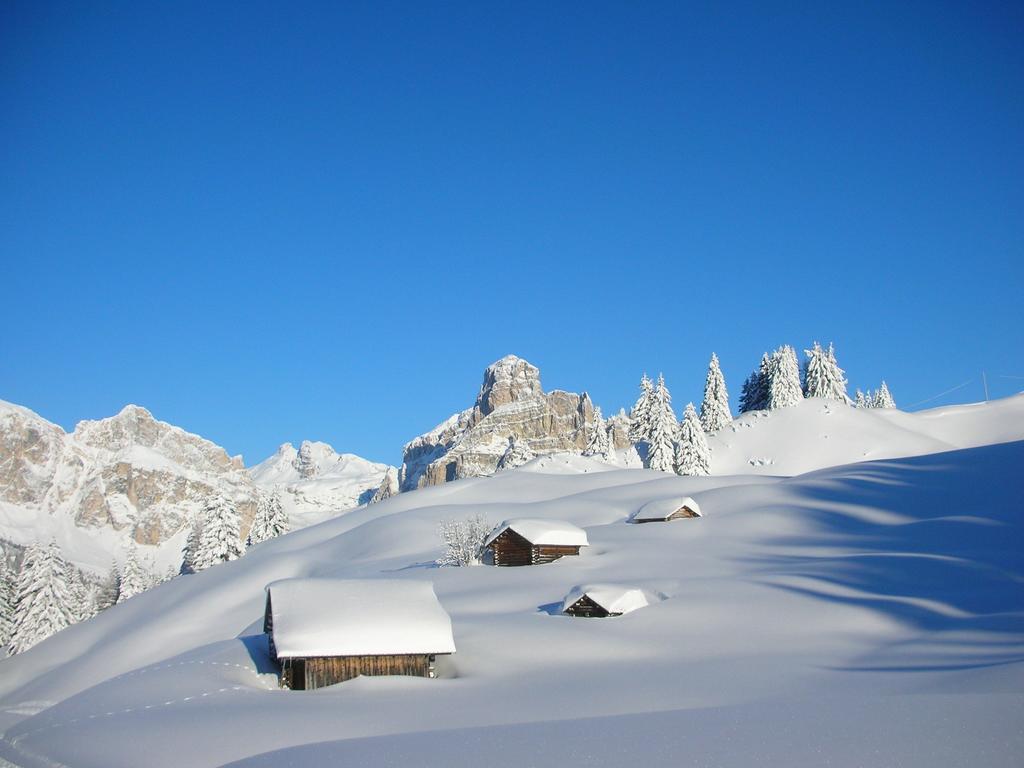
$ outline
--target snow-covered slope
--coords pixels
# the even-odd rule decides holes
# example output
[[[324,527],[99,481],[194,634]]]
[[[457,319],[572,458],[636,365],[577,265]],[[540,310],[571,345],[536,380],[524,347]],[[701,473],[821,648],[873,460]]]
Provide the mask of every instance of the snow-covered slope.
[[[910,413],[892,409],[858,409],[831,400],[809,399],[787,408],[743,414],[728,427],[708,439],[712,454],[712,474],[758,473],[780,475],[794,475],[817,469],[873,459],[921,455],[960,448],[1024,439],[1024,394],[986,403],[951,406]]]
[[[514,470],[407,493],[261,545],[238,561],[174,580],[53,637],[0,665],[0,756],[24,765],[117,766],[216,766],[240,759],[247,765],[607,765],[1017,765],[1024,744],[1019,717],[1024,705],[1024,521],[1021,509],[1023,441],[894,460],[867,461],[787,478],[758,475],[682,478],[641,469],[566,473]],[[315,692],[280,691],[260,633],[265,584],[281,578],[322,575],[430,581],[452,621],[457,653],[438,662],[440,679],[362,678]],[[518,517],[561,519],[585,528],[591,547],[551,565],[520,568],[436,568],[439,520],[476,514],[493,522]],[[667,599],[614,619],[574,619],[560,614],[561,601],[573,585],[596,583],[630,584]],[[626,518],[646,502],[692,495],[705,517],[668,524],[627,525]]]
[[[353,454],[338,454],[328,443],[304,441],[298,450],[290,443],[282,444],[275,454],[251,469],[250,473],[256,485],[266,489],[281,488],[283,504],[289,513],[293,528],[306,527],[369,501],[387,473],[389,465],[371,462]]]

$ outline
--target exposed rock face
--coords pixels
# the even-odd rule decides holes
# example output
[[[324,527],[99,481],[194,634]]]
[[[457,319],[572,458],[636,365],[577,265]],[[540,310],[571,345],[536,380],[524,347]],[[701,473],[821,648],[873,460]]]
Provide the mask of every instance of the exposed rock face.
[[[617,414],[607,419],[607,426],[610,442],[612,447],[617,450],[626,450],[632,448],[633,444],[629,438],[629,432],[631,424],[631,420],[624,410],[620,410]]]
[[[297,455],[292,464],[302,479],[309,479],[315,477],[319,472],[319,465],[313,454],[313,444],[309,441],[303,441],[300,446]]]
[[[396,468],[389,466],[384,477],[369,503],[378,503],[399,493],[398,472]]]
[[[519,441],[512,437],[509,441],[508,447],[499,460],[497,467],[497,471],[516,468],[525,464],[534,459],[535,455],[529,447],[527,443]]]
[[[562,451],[581,451],[586,445],[593,418],[593,406],[588,395],[554,391],[546,394],[541,387],[539,369],[524,360],[510,354],[487,368],[474,407],[453,416],[429,432],[414,439],[405,446],[400,481],[402,491],[467,477],[494,474],[512,441],[536,456]]]
[[[0,402],[0,500],[19,508],[0,517],[0,536],[20,545],[35,537],[59,532],[62,517],[78,529],[111,529],[142,544],[160,544],[179,531],[212,493],[222,493],[236,503],[246,528],[254,512],[255,488],[239,457],[229,457],[224,450],[209,441],[154,418],[146,409],[129,405],[113,418],[80,422],[70,434],[27,409]],[[33,520],[31,526],[17,525],[25,519]]]
[[[542,398],[544,394],[541,386],[539,369],[524,360],[510,355],[494,363],[485,370],[483,383],[477,397],[476,406],[482,416],[487,416],[499,407],[515,402]]]

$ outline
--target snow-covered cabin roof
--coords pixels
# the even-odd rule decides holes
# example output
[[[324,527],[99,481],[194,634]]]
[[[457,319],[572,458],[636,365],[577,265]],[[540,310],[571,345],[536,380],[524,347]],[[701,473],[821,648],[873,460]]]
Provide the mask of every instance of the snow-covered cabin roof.
[[[273,638],[278,657],[421,654],[443,654],[455,652],[450,618],[440,604],[430,582],[405,580],[346,580],[326,578],[293,578],[273,582],[265,588],[270,596]]]
[[[650,501],[645,504],[629,518],[631,522],[650,521],[661,521],[666,520],[685,506],[698,516],[703,516],[698,503],[691,497],[672,497]]]
[[[588,546],[587,534],[584,530],[570,523],[564,521],[535,518],[517,518],[504,521],[496,527],[486,541],[485,546],[489,545],[506,530],[510,529],[534,545],[563,546]]]
[[[574,587],[565,598],[562,605],[563,612],[585,596],[609,613],[616,614],[624,614],[649,605],[653,600],[645,590],[637,587],[609,584],[593,584]]]

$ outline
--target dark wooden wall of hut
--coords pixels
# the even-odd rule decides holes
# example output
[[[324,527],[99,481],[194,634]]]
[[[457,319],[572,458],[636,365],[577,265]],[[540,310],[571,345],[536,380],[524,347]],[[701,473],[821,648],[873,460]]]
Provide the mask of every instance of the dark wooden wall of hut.
[[[688,506],[684,505],[674,512],[668,519],[670,520],[677,519],[695,518],[699,516]]]
[[[493,561],[496,566],[522,566],[549,563],[564,556],[579,555],[580,546],[563,546],[533,545],[523,537],[508,528],[498,536],[490,545],[493,553]]]
[[[264,629],[268,639],[268,647],[270,655],[273,659],[277,660],[277,655],[276,648],[273,637],[273,618],[271,597],[268,591],[265,606]]]
[[[282,683],[294,690],[306,690],[318,688],[352,679],[361,675],[369,676],[382,675],[404,675],[426,677],[433,677],[433,657],[424,654],[398,655],[347,656],[335,657],[314,657],[303,659],[285,659],[282,664]]]
[[[663,522],[681,519],[697,518],[699,516],[689,507],[684,505],[678,509],[666,518],[635,518],[632,522],[637,523]]]
[[[607,610],[595,602],[588,595],[583,595],[581,598],[565,609],[564,613],[577,617],[595,617],[602,618],[611,615]]]
[[[505,529],[492,543],[491,547],[494,554],[494,565],[499,566],[520,566],[532,564],[533,552],[533,547],[527,540],[509,529]]]

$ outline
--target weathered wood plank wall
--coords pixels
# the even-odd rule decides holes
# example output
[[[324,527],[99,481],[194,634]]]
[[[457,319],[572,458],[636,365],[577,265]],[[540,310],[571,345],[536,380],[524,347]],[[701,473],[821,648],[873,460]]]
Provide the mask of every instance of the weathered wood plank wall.
[[[564,556],[579,555],[580,546],[551,546],[545,545],[535,546],[523,537],[511,530],[506,530],[495,539],[490,546],[494,555],[493,559],[495,566],[520,566],[550,563]]]

